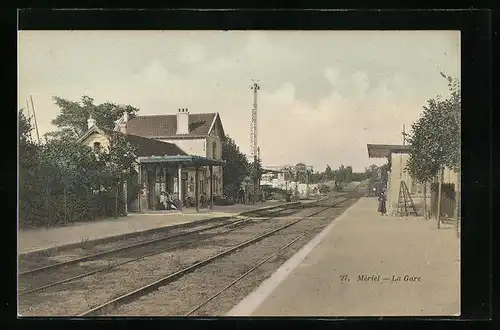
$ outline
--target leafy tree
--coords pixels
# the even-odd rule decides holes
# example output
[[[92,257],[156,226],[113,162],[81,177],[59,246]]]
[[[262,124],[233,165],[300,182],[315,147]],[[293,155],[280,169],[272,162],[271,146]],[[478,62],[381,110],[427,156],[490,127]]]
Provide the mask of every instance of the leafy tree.
[[[52,140],[43,145],[40,156],[41,200],[43,206],[44,213],[39,215],[44,217],[46,223],[59,223],[62,219],[65,223],[84,219],[93,218],[96,212],[93,208],[94,200],[93,200],[91,188],[99,182],[99,174],[102,170],[102,164],[98,162],[91,148],[72,141],[62,140]]]
[[[340,165],[338,169],[334,171],[335,179],[335,181],[340,182],[338,183],[346,181],[346,169],[344,165]]]
[[[20,226],[25,227],[30,226],[32,222],[31,217],[32,210],[38,209],[40,199],[39,160],[39,146],[34,143],[31,138],[31,132],[33,128],[29,119],[24,114],[23,109],[18,111],[19,135],[19,163],[18,186],[19,202],[18,211]]]
[[[335,177],[334,173],[329,165],[327,165],[324,173],[324,176],[326,180],[333,180]]]
[[[350,182],[352,179],[353,169],[352,171],[352,166],[347,166],[345,169],[346,176],[345,181]]]
[[[366,168],[365,169],[365,175],[366,179],[375,179],[378,173],[379,168],[377,165],[373,164]]]
[[[460,90],[460,85],[458,80],[442,74],[448,81],[451,94],[449,98],[443,99],[439,96],[433,99],[429,99],[427,103],[423,108],[423,114],[412,126],[412,131],[409,138],[409,159],[406,165],[406,168],[412,177],[419,182],[426,182],[437,176],[439,170],[444,167],[448,167],[454,170],[459,170],[460,166],[460,115],[461,111]]]
[[[325,181],[325,173],[321,173],[317,171],[311,173],[310,178],[310,182],[313,183],[319,183]]]
[[[249,162],[248,165],[248,172],[252,179],[256,177],[258,182],[260,182],[263,172],[262,161],[260,158],[256,158],[257,166],[255,166],[255,161]],[[255,176],[255,171],[257,171],[256,175]]]
[[[112,187],[115,191],[115,216],[118,216],[119,195],[120,187],[131,179],[136,173],[135,169],[136,161],[136,147],[129,143],[123,135],[119,133],[109,135],[110,144],[108,150],[102,153],[100,157],[101,161],[105,164],[104,173],[108,183],[107,187]]]
[[[38,147],[31,138],[31,134],[33,127],[29,118],[24,115],[23,109],[18,111],[19,131],[19,154],[20,166],[24,169],[32,169],[36,164],[36,160],[38,152]]]
[[[390,167],[388,163],[386,163],[380,167],[381,173],[381,179],[383,182],[387,182],[388,180],[388,174]]]
[[[436,177],[446,167],[456,171],[460,171],[460,153],[461,99],[460,82],[456,79],[441,73],[448,83],[450,94],[445,100],[439,96],[428,100],[426,105],[423,108],[423,114],[412,126],[412,130],[409,139],[410,146],[409,159],[406,164],[406,168],[410,175],[417,181],[423,183],[430,181]],[[439,210],[437,216],[439,229],[440,223],[440,214]]]
[[[53,97],[55,104],[62,110],[56,118],[52,120],[52,124],[59,128],[58,132],[53,132],[47,135],[49,137],[55,137],[67,139],[71,138],[75,139],[85,133],[88,127],[87,120],[91,114],[96,121],[97,126],[107,129],[113,129],[115,121],[127,110],[130,117],[134,117],[137,113],[140,110],[130,105],[119,105],[110,102],[106,102],[98,105],[94,104],[94,99],[88,96],[83,95],[80,102],[68,100],[60,97]]]
[[[236,197],[239,190],[244,179],[249,173],[249,165],[246,156],[240,151],[239,147],[230,136],[226,135],[226,136],[223,142],[223,146],[222,157],[226,162],[223,173],[224,191],[224,195],[232,197]]]

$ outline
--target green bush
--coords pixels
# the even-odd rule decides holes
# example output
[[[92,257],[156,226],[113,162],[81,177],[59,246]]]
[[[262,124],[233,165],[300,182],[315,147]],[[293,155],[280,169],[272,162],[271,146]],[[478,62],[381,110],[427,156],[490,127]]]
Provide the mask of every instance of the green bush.
[[[90,221],[96,218],[118,215],[124,215],[125,211],[122,188],[118,188],[118,212],[116,212],[116,188],[96,191],[91,188],[116,186],[115,180],[103,161],[99,161],[91,149],[73,142],[61,141],[54,141],[44,145],[36,146],[30,143],[29,148],[36,147],[37,152],[29,154],[33,157],[26,154],[27,145],[20,144],[20,158],[19,185],[18,221],[21,228],[46,227],[64,225],[79,221]],[[127,190],[129,202],[137,196],[138,186],[130,183]]]

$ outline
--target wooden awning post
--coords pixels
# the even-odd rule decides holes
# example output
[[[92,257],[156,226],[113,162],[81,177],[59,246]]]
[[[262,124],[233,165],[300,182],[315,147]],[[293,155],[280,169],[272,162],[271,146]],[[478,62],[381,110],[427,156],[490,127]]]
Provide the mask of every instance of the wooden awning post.
[[[142,211],[141,206],[142,193],[143,189],[142,180],[142,166],[144,166],[140,163],[139,162],[138,169],[138,182],[139,188],[137,198],[137,208],[138,212],[140,212]]]
[[[195,191],[196,207],[196,211],[199,212],[199,169],[198,165],[196,165],[195,170]]]
[[[180,162],[178,165],[178,191],[180,204],[179,206],[182,211],[183,208],[183,200],[182,181],[182,165]]]
[[[213,166],[211,165],[209,166],[210,178],[210,208],[212,211],[213,207],[213,174]]]

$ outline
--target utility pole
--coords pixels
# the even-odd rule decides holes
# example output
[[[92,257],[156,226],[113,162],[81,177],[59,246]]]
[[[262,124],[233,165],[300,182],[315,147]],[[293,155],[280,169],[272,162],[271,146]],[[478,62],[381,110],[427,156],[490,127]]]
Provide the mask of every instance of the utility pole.
[[[30,112],[30,108],[28,99],[26,97],[26,114],[27,118],[30,122],[31,123],[32,116]],[[30,137],[32,141],[34,140],[33,135],[33,131],[31,128],[30,133]]]
[[[253,96],[254,96],[251,121],[251,151],[253,158],[254,164],[254,171],[253,198],[254,202],[255,202],[257,190],[258,180],[258,159],[259,155],[257,135],[257,95],[260,88],[259,83],[253,80],[251,88],[253,91]]]
[[[32,109],[33,115],[35,126],[35,127],[37,138],[38,143],[40,143],[40,139],[39,135],[37,122],[36,117],[34,104],[33,99],[31,94],[30,93],[30,97]]]
[[[403,156],[402,152],[400,155],[400,180],[402,180],[403,164],[403,160],[402,162]],[[402,136],[403,142],[403,146],[405,146],[406,138],[405,125],[403,124]]]

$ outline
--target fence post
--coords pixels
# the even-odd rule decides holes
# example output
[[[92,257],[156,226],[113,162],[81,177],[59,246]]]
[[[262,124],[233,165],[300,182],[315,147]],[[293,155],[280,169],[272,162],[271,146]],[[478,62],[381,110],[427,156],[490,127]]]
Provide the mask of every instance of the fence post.
[[[460,237],[460,227],[459,222],[460,224],[460,218],[459,213],[461,208],[460,205],[461,196],[460,195],[460,190],[461,179],[460,172],[458,172],[457,175],[457,188],[455,194],[455,212],[456,224],[455,222],[456,227],[456,231],[457,237]]]
[[[115,218],[119,217],[118,216],[118,192],[119,194],[118,189],[119,185],[118,182],[115,185]]]
[[[65,185],[63,190],[64,194],[64,226],[67,226],[67,190]]]
[[[425,180],[423,183],[423,195],[424,213],[424,219],[427,220],[428,220],[427,209],[427,191],[426,186],[427,188],[427,183]]]
[[[436,213],[437,221],[437,225],[438,229],[440,229],[440,225],[441,217],[440,219],[441,205],[442,186],[442,169],[439,169],[438,174],[438,191],[437,210],[437,215]]]

